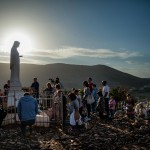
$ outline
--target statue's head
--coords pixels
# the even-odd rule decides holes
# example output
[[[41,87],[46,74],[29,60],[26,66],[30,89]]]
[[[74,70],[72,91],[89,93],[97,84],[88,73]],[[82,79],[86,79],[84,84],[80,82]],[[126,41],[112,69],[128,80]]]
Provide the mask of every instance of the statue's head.
[[[19,41],[14,41],[13,47],[19,47],[20,43]]]

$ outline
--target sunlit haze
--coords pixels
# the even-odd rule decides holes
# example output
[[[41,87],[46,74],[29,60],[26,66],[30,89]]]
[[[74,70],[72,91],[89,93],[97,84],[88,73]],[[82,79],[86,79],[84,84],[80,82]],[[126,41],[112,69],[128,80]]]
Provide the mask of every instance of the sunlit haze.
[[[12,29],[12,32],[6,33],[9,35],[6,35],[6,37],[4,41],[4,45],[7,52],[10,52],[10,48],[11,48],[14,41],[19,41],[21,43],[18,49],[20,49],[19,53],[22,54],[27,54],[32,52],[34,44],[33,42],[33,38],[29,35],[23,31],[16,31],[18,30],[14,31]]]

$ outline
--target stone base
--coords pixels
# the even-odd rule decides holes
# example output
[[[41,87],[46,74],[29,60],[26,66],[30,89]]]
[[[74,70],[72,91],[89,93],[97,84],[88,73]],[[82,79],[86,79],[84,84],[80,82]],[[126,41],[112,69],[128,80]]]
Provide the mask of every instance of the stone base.
[[[13,90],[15,91],[11,90],[10,90],[8,94],[7,105],[7,107],[13,106],[17,106],[18,104],[19,99],[24,96],[24,92],[20,90],[21,91]]]

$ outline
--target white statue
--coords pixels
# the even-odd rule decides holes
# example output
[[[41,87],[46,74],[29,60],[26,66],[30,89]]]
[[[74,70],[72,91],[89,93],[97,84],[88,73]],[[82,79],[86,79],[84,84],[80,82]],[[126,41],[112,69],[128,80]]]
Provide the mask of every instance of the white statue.
[[[10,80],[10,86],[11,90],[12,88],[16,90],[21,90],[20,74],[20,61],[19,54],[17,50],[18,46],[19,48],[20,42],[16,41],[15,41],[11,49],[10,64],[11,75]]]
[[[19,56],[20,57],[18,52],[17,49],[19,47],[20,43],[21,42],[15,41],[11,49],[10,62],[10,68],[11,72],[10,81],[10,88],[8,92],[8,99],[7,106],[17,106],[19,99],[24,95],[24,91],[23,93],[22,88],[20,80],[20,60]]]

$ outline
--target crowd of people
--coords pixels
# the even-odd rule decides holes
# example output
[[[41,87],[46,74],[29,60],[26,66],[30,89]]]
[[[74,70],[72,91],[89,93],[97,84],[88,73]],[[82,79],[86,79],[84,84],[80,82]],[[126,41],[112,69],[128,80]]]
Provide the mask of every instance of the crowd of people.
[[[52,95],[54,100],[49,113],[50,118],[59,120],[61,117],[60,103],[62,100],[63,108],[63,119],[64,123],[67,117],[69,117],[69,121],[71,126],[73,127],[77,126],[79,127],[85,121],[90,121],[91,119],[91,115],[93,114],[98,115],[100,119],[105,120],[112,120],[114,117],[117,111],[117,106],[116,108],[117,103],[115,99],[115,95],[110,94],[110,88],[107,83],[107,81],[102,81],[100,86],[101,87],[97,88],[96,84],[93,83],[91,78],[90,76],[87,80],[83,81],[82,85],[83,85],[82,89],[78,89],[74,88],[70,89],[67,93],[64,91],[64,87],[62,83],[59,79],[60,78],[56,78],[56,80],[49,80],[52,81],[47,83],[47,87],[43,90],[44,94],[45,92],[48,98],[51,94]],[[146,115],[147,109],[145,112],[144,109],[145,109],[142,102],[137,108],[135,105],[135,101],[129,93],[126,93],[126,97],[124,100],[124,105],[125,109],[123,110],[128,118],[132,119],[136,116],[140,117],[147,118],[147,113]],[[50,102],[47,101],[47,105],[50,106]]]
[[[68,117],[70,124],[72,128],[79,127],[83,127],[83,122],[87,122],[91,120],[91,115],[94,114],[98,116],[102,120],[112,120],[116,112],[116,104],[115,95],[110,95],[110,88],[107,83],[107,81],[102,81],[99,89],[93,82],[91,76],[81,84],[83,85],[82,89],[78,89],[74,88],[70,89],[67,93],[64,91],[64,87],[62,83],[58,77],[54,80],[52,79],[46,84],[46,88],[42,90],[43,95],[47,98],[46,106],[49,113],[47,113],[52,121],[52,119],[60,120],[63,115],[63,123],[65,126],[65,121]],[[30,128],[30,132],[32,132],[32,126],[35,122],[36,116],[39,111],[40,105],[42,105],[41,101],[39,101],[40,95],[40,85],[36,77],[35,77],[32,84],[31,84],[29,92],[25,92],[24,96],[19,101],[17,108],[18,115],[21,122],[21,130],[24,134],[26,131],[26,127],[28,124]],[[135,108],[135,102],[131,95],[128,93],[126,94],[125,105],[124,103],[126,109],[124,110],[128,118],[132,119],[136,116],[146,118],[147,116],[143,103],[138,104]],[[8,80],[4,87],[4,91],[0,90],[0,100],[1,104],[0,115],[4,114],[2,104],[2,96],[7,96],[10,86],[10,81]],[[1,120],[0,125],[2,124],[2,121],[5,117],[7,113],[5,115],[1,116]],[[54,99],[51,102],[51,96]],[[63,109],[63,111],[60,110]]]

